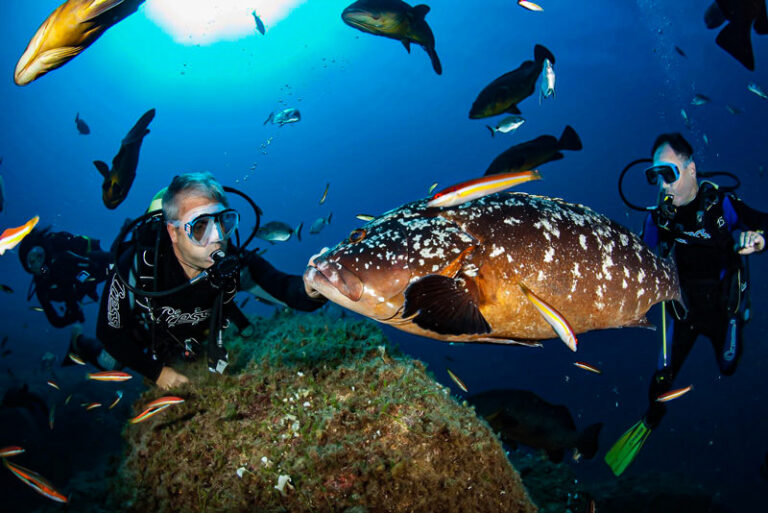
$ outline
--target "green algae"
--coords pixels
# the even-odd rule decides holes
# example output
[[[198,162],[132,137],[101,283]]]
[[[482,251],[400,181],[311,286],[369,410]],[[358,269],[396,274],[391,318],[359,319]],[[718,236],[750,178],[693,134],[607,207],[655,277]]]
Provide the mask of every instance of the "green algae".
[[[322,313],[306,314],[281,313],[270,319],[253,319],[257,335],[251,340],[233,338],[228,341],[233,366],[226,375],[211,375],[199,365],[181,369],[193,383],[173,393],[187,399],[143,423],[127,426],[124,432],[128,447],[115,497],[127,511],[266,511],[475,511],[536,512],[496,437],[471,409],[454,401],[448,390],[429,377],[421,363],[395,354],[378,328],[368,321],[354,321]],[[137,414],[147,402],[163,394],[152,388],[133,406]]]

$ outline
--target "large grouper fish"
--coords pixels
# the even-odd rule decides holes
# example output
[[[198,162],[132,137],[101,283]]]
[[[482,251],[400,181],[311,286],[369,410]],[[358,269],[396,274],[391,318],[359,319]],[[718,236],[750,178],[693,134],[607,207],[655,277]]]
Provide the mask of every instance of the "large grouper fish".
[[[631,231],[587,207],[544,196],[501,192],[450,207],[429,207],[429,198],[409,203],[384,214],[352,232],[347,239],[315,258],[303,275],[307,283],[335,303],[373,319],[411,333],[445,341],[509,343],[540,345],[538,341],[559,335],[574,351],[577,345],[574,334],[599,329],[648,325],[645,315],[651,306],[661,301],[681,299],[677,271],[671,260],[660,259]],[[571,342],[557,327],[559,323],[572,333]]]

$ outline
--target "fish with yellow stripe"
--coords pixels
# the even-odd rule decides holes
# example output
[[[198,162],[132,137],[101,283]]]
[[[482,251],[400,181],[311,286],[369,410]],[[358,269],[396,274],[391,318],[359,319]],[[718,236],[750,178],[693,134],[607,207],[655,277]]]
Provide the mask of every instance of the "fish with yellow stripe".
[[[305,283],[335,303],[373,319],[411,333],[445,341],[507,343],[537,346],[540,340],[559,337],[572,349],[576,348],[576,334],[599,329],[649,325],[644,316],[653,304],[663,301],[681,299],[676,269],[672,261],[658,258],[633,232],[586,207],[559,199],[516,192],[499,192],[446,207],[429,207],[430,197],[409,203],[381,215],[350,234],[348,238],[317,257],[304,273]]]
[[[52,484],[39,474],[31,470],[3,459],[3,465],[17,477],[41,495],[57,502],[64,503],[68,503],[70,499],[56,490]]]
[[[47,73],[62,66],[78,55],[94,42],[109,28],[137,10],[144,0],[68,0],[52,12],[36,31],[18,62],[14,74],[14,82],[20,86],[26,85]]]
[[[35,216],[24,224],[18,227],[5,229],[0,236],[0,255],[3,255],[7,251],[11,250],[17,246],[32,230],[36,226],[39,221],[39,216]]]

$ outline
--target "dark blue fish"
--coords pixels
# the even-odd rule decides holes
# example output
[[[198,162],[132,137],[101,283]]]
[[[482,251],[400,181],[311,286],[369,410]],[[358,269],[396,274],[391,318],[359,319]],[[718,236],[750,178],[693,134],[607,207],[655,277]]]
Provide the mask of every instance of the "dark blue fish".
[[[753,28],[757,34],[762,35],[768,34],[768,19],[765,0],[716,0],[705,12],[705,22],[708,28],[712,29],[720,26],[727,21],[726,25],[719,33],[716,39],[718,45],[748,69],[753,71],[755,66],[753,50],[751,40],[751,32]]]
[[[79,118],[79,113],[77,113],[75,119],[76,127],[79,133],[83,135],[87,135],[90,134],[90,128],[82,118]]]
[[[258,15],[257,15],[255,10],[251,12],[253,16],[255,21],[257,30],[263,35],[265,35],[265,27],[262,21]]]
[[[114,209],[125,200],[136,175],[140,149],[144,137],[151,132],[147,127],[155,115],[155,109],[149,109],[136,123],[121,142],[121,146],[119,151],[112,161],[112,170],[104,161],[94,161],[94,164],[104,179],[102,186],[102,197],[104,205],[109,209]]]

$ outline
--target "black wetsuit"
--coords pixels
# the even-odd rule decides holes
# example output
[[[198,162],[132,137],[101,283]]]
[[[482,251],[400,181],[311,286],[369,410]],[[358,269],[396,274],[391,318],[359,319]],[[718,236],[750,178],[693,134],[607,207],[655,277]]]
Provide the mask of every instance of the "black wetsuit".
[[[227,320],[232,320],[241,331],[250,324],[234,303],[234,297],[239,287],[239,278],[231,281],[217,290],[209,279],[204,279],[174,294],[156,298],[149,298],[132,294],[113,272],[109,278],[102,297],[97,327],[97,335],[109,353],[121,363],[137,371],[152,381],[156,381],[163,367],[181,359],[193,360],[209,351],[211,316],[221,292],[222,318],[214,333],[217,337]],[[167,234],[163,234],[157,259],[151,250],[142,251],[134,258],[134,251],[126,252],[119,262],[123,275],[128,277],[132,262],[137,265],[138,287],[145,291],[166,291],[189,281],[173,252]],[[240,261],[241,267],[249,270],[253,280],[267,292],[290,307],[311,312],[326,303],[325,298],[313,299],[306,294],[302,276],[283,274],[253,251]],[[155,261],[158,269],[154,272]]]
[[[768,214],[754,210],[733,195],[724,193],[708,182],[702,182],[696,198],[686,205],[678,207],[672,219],[664,219],[656,211],[647,217],[643,232],[643,240],[653,249],[663,256],[673,254],[678,270],[685,308],[671,308],[674,320],[670,328],[671,338],[665,355],[662,347],[658,367],[649,387],[649,408],[645,418],[647,426],[655,429],[666,411],[665,404],[655,399],[672,388],[673,382],[699,335],[710,338],[721,373],[729,376],[735,371],[742,352],[741,334],[743,325],[750,317],[745,257],[740,256],[734,248],[742,231],[768,230]]]
[[[45,233],[42,239],[35,244],[41,246],[47,255],[41,274],[34,276],[35,293],[48,320],[54,327],[62,327],[78,322],[84,322],[84,317],[80,303],[86,296],[95,301],[99,299],[96,290],[96,285],[106,279],[109,263],[109,254],[100,249],[99,241],[82,236],[76,236],[66,232]],[[65,313],[61,315],[51,302],[65,302]]]

